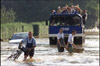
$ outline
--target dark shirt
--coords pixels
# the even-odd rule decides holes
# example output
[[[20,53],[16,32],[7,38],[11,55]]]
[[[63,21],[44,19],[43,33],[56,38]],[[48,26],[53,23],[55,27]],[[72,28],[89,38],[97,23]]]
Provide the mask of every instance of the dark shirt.
[[[87,13],[86,13],[82,15],[83,21],[83,23],[84,25],[87,19]]]

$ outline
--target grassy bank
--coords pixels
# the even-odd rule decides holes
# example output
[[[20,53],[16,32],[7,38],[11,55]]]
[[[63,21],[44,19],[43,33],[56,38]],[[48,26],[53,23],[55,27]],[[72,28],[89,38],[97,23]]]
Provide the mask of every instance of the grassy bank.
[[[45,22],[39,22],[27,23],[23,23],[19,22],[21,23],[17,22],[19,23],[11,23],[1,24],[1,38],[5,41],[7,41],[10,37],[11,39],[11,36],[15,33],[22,32],[26,32],[33,31],[31,32],[35,31],[33,29],[33,25],[38,25],[39,27],[39,36],[37,37],[48,37],[48,26],[45,25]],[[23,27],[22,28],[22,26],[23,26]],[[37,30],[37,29],[36,28],[36,30]]]

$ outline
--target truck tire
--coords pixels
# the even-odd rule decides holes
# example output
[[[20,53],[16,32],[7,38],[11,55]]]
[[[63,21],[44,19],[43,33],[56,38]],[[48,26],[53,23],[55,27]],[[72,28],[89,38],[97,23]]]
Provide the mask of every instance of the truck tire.
[[[49,37],[50,42],[48,43],[51,45],[56,45],[57,39],[56,37]]]

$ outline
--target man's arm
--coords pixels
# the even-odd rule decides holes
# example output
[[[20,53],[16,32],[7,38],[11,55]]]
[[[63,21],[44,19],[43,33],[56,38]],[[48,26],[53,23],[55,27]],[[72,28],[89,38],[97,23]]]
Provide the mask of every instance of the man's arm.
[[[33,49],[37,46],[33,46],[32,49]]]
[[[75,49],[76,47],[76,45],[74,43],[72,44]]]
[[[60,46],[61,46],[59,34],[57,36],[57,41]]]
[[[59,39],[57,40],[59,45],[61,46],[60,40]]]
[[[19,47],[18,47],[20,50],[22,45],[25,41],[26,43],[27,38],[24,39],[19,43]]]
[[[37,40],[33,39],[33,47],[30,49],[34,49],[36,46],[36,41]]]
[[[66,48],[68,48],[69,44],[69,42],[67,42],[67,44]]]
[[[18,50],[19,48],[20,50],[23,43],[22,40],[19,44]]]
[[[68,37],[68,40],[66,48],[68,48],[68,46],[70,42],[70,34]]]

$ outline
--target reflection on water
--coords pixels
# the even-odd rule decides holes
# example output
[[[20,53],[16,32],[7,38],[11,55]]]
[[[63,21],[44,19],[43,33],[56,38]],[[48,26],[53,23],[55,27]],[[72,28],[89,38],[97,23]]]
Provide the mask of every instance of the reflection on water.
[[[1,55],[1,63],[2,61],[1,65],[4,66],[11,66],[13,63],[13,66],[20,66],[18,65],[23,66],[34,66],[32,65],[37,66],[67,66],[65,65],[70,66],[91,66],[89,65],[94,66],[99,66],[99,40],[97,39],[86,39],[84,46],[85,50],[84,49],[83,53],[74,53],[73,56],[70,56],[66,50],[63,52],[62,53],[58,52],[56,46],[52,45],[53,46],[48,45],[49,41],[48,39],[43,39],[43,42],[42,39],[36,39],[38,44],[35,50],[34,60],[35,59],[40,59],[40,61],[35,61],[31,63],[17,63],[11,60],[5,61],[3,60],[5,59],[11,54],[15,52],[15,51],[18,46],[19,45],[9,45],[5,43],[4,45],[2,42],[1,47],[2,48]],[[22,61],[23,59],[23,53],[22,53],[18,60],[18,61]],[[4,51],[6,50],[4,49],[9,49],[9,52],[8,50]],[[12,50],[14,51],[11,51]]]

